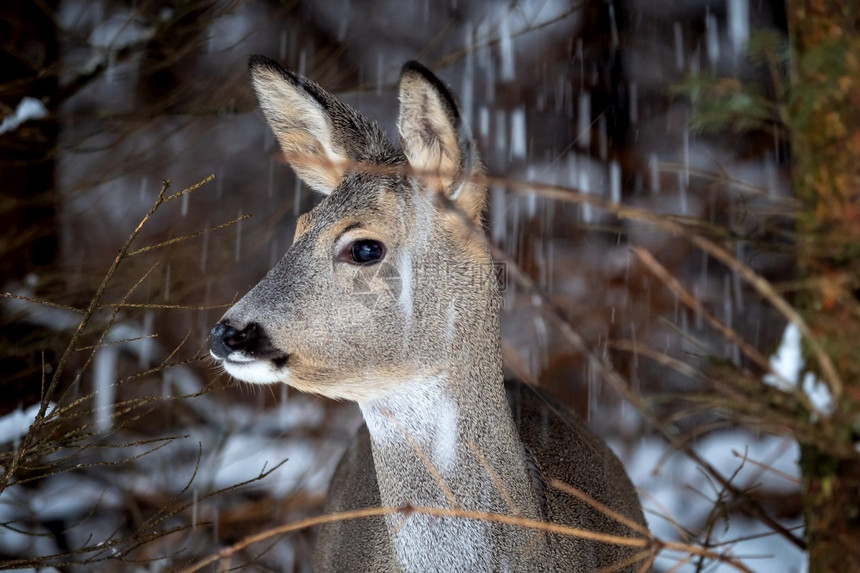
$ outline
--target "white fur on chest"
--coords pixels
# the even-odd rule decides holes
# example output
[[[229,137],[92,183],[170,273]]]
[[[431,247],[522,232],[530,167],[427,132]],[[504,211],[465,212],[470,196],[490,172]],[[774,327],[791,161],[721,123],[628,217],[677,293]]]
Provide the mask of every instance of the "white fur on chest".
[[[372,438],[383,505],[399,507],[408,504],[415,506],[440,505],[456,507],[462,504],[469,505],[468,500],[458,499],[455,483],[464,452],[460,432],[460,411],[453,397],[444,391],[444,380],[435,376],[406,381],[399,388],[383,398],[360,405]],[[406,516],[397,514],[387,519],[396,558],[403,571],[442,571],[463,570],[476,571],[491,570],[491,564],[486,560],[491,553],[490,524],[479,521],[414,514]],[[379,467],[382,460],[386,460],[388,467]],[[452,488],[445,494],[441,493],[448,487]]]
[[[414,457],[425,457],[442,477],[450,475],[455,469],[460,438],[459,433],[459,407],[453,398],[444,391],[444,380],[440,377],[426,377],[403,382],[399,388],[382,397],[360,406],[375,447],[383,450],[387,457],[408,459]]]

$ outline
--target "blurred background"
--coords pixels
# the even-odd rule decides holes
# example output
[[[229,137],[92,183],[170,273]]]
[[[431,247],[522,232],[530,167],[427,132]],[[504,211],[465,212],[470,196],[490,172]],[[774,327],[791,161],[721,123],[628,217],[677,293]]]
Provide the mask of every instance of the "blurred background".
[[[770,358],[784,338],[785,320],[737,273],[740,264],[778,286],[793,275],[786,133],[756,104],[780,96],[785,70],[786,14],[782,2],[735,0],[437,1],[356,0],[6,1],[0,8],[0,142],[2,302],[0,306],[0,568],[51,571],[173,571],[254,534],[320,512],[330,472],[361,420],[356,407],[305,396],[283,387],[253,387],[230,381],[206,356],[208,329],[281,257],[292,241],[296,218],[319,200],[287,167],[254,101],[247,73],[248,56],[262,53],[316,81],[395,134],[397,80],[403,63],[414,58],[431,68],[456,94],[491,176],[486,231],[507,269],[503,320],[504,354],[509,374],[540,385],[570,404],[619,453],[640,492],[652,530],[659,538],[707,548],[725,560],[664,550],[653,567],[659,571],[803,571],[798,449],[787,430],[760,413],[757,391],[796,375],[798,358],[785,345],[777,360]],[[249,571],[308,571],[313,529],[267,539],[235,553],[227,565]],[[736,97],[702,113],[691,102],[714,91]],[[759,100],[745,101],[740,84],[757,89]]]

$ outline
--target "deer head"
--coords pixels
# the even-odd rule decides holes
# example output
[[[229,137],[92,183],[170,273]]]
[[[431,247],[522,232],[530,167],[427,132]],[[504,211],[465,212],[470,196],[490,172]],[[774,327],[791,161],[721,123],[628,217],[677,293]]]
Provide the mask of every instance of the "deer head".
[[[484,360],[495,369],[498,358],[498,294],[489,255],[479,229],[486,194],[479,160],[450,93],[432,73],[417,63],[407,63],[400,78],[398,127],[401,150],[391,143],[377,125],[302,76],[287,71],[268,58],[254,57],[250,63],[253,85],[265,117],[277,137],[287,161],[304,182],[326,197],[313,209],[299,218],[293,243],[281,261],[212,328],[211,353],[233,377],[252,383],[285,383],[303,391],[361,402],[377,398],[405,380],[470,368]]]

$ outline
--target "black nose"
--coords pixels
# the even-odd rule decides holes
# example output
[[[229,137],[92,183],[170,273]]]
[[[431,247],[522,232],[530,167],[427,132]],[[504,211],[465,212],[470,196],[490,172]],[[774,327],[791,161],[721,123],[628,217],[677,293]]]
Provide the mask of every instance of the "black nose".
[[[224,359],[233,351],[243,351],[249,355],[253,355],[258,344],[260,336],[260,328],[255,323],[251,323],[241,331],[238,330],[225,322],[221,322],[211,329],[210,350],[217,358]]]

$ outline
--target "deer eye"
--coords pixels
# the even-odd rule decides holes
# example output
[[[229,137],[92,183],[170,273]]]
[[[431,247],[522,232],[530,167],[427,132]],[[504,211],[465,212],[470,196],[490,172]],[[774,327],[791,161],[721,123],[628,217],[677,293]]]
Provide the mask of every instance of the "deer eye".
[[[378,241],[367,239],[363,239],[352,242],[346,249],[344,259],[348,262],[359,265],[376,263],[382,259],[385,255],[385,248],[383,244]]]

